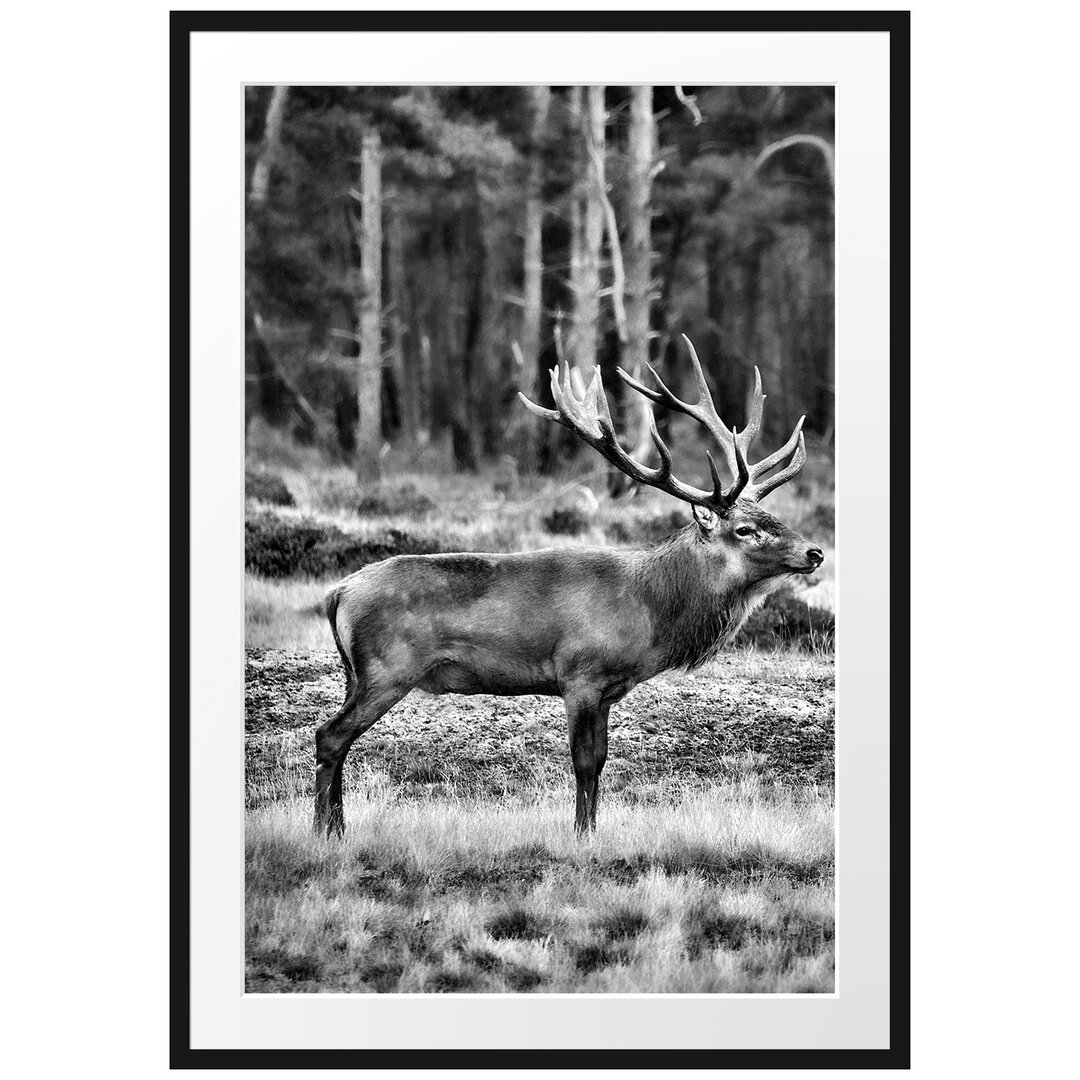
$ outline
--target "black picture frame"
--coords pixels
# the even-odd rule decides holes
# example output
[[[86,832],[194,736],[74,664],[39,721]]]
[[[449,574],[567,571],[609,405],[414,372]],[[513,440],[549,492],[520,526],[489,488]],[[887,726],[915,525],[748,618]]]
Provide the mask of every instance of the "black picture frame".
[[[890,364],[891,418],[891,547],[890,886],[890,1044],[887,1049],[739,1050],[553,1050],[309,1050],[193,1049],[190,1044],[190,642],[190,269],[190,36],[194,33],[260,32],[429,31],[480,34],[491,31],[610,31],[613,12],[373,12],[287,11],[242,12],[172,11],[170,20],[171,146],[170,449],[171,519],[170,812],[170,1060],[172,1068],[466,1068],[743,1069],[910,1068],[910,493],[909,432],[910,397],[910,11],[619,12],[619,32],[873,32],[889,34],[891,133],[890,237],[891,241]]]

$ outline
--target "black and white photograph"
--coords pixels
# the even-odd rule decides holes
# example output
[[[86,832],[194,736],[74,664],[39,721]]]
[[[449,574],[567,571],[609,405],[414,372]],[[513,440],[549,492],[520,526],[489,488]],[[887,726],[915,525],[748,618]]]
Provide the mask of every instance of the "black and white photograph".
[[[858,11],[838,5],[665,10],[537,3],[528,11],[397,3],[377,9],[106,1],[14,10],[6,38],[7,116],[6,680],[10,1019],[5,1058],[13,1075],[151,1078],[178,1071],[437,1073],[916,1072],[921,1079],[1068,1075],[1072,1046],[1068,904],[1075,733],[1068,723],[1075,644],[1068,566],[1068,481],[1030,461],[1070,462],[1076,378],[1073,45],[1058,4],[1010,13],[946,0]],[[1031,569],[1064,562],[1050,589]]]
[[[830,994],[835,991],[834,232],[835,87],[828,85],[273,85],[245,87],[245,503],[245,989],[248,994]]]

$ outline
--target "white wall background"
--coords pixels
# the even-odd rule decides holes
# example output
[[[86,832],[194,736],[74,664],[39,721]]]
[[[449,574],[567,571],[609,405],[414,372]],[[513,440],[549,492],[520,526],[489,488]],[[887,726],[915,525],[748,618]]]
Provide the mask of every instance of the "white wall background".
[[[13,8],[1,44],[5,81],[4,188],[5,352],[4,460],[6,821],[8,1053],[20,1075],[150,1077],[166,1069],[167,367],[167,9],[158,0]],[[1077,394],[1075,316],[1077,230],[1073,39],[1056,4],[1033,0],[1023,7],[917,0],[913,20],[914,699],[914,1070],[919,1077],[1056,1075],[1064,1069],[1075,959],[1074,896],[1066,881],[1073,857],[1075,582],[1071,519]],[[58,403],[57,416],[40,414],[43,382]],[[1030,388],[1019,393],[1017,363],[1030,371]]]

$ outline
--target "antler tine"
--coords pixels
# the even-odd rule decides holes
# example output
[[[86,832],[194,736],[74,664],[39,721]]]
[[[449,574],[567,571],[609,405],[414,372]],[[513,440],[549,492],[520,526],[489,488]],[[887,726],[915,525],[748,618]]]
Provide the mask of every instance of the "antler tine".
[[[609,405],[602,381],[602,374],[600,366],[595,365],[593,376],[586,390],[585,403],[600,424],[602,430],[606,428],[611,430],[614,435]]]
[[[699,405],[706,404],[711,413],[719,419],[708,384],[705,377],[703,369],[694,346],[686,334],[681,334],[682,338],[686,344],[699,386]]]
[[[579,402],[575,394],[569,366],[566,361],[562,361],[552,368],[550,374],[552,395],[558,411],[562,417],[566,426],[576,429],[580,420]]]
[[[754,465],[748,463],[749,449],[761,426],[766,395],[763,393],[760,369],[754,365],[754,387],[746,426],[742,432],[729,431],[718,415],[699,359],[692,343],[686,335],[682,335],[687,346],[700,390],[700,400],[697,406],[689,406],[675,398],[657,377],[663,394],[653,398],[689,414],[706,426],[723,449],[733,476],[739,478],[729,491],[757,502],[799,472],[805,461],[805,441],[801,431],[805,417],[800,419],[787,443],[780,449]],[[782,471],[760,483],[759,479],[790,456],[790,462]],[[750,475],[743,480],[744,471]]]
[[[748,454],[750,446],[759,431],[761,423],[764,403],[766,396],[763,392],[760,371],[756,364],[754,368],[755,380],[755,385],[746,427],[738,438],[741,443],[744,454]]]
[[[551,370],[551,384],[556,410],[549,410],[535,404],[523,395],[519,395],[530,410],[546,419],[552,419],[574,431],[579,437],[634,481],[663,491],[683,501],[716,509],[722,509],[714,503],[714,493],[681,482],[672,475],[672,460],[670,451],[656,429],[654,419],[650,423],[650,433],[661,459],[659,467],[651,468],[635,460],[619,445],[614,429],[600,369],[596,367],[583,398],[579,399],[573,391],[570,368],[564,364],[561,373],[557,366]]]
[[[803,433],[799,429],[797,444],[795,451],[790,462],[784,469],[753,487],[753,497],[758,502],[777,487],[786,482],[799,472],[806,460],[805,441]]]
[[[739,439],[735,437],[733,441],[733,448],[736,461],[736,476],[729,489],[723,490],[721,481],[711,454],[707,453],[714,486],[715,502],[724,510],[730,509],[735,503],[749,483],[750,479],[750,470]],[[737,436],[737,432],[733,431],[733,436]]]
[[[668,388],[651,363],[646,360],[645,365],[660,389],[653,389],[645,385],[621,368],[617,368],[617,373],[627,385],[653,402],[674,411],[688,415],[704,425],[709,426],[708,418],[695,406],[681,400]]]
[[[716,466],[714,458],[710,452],[706,450],[706,456],[708,460],[713,487],[714,500],[719,504],[723,503],[724,499],[724,487]]]
[[[657,470],[657,479],[666,479],[672,475],[672,456],[670,450],[660,435],[653,414],[650,409],[648,416],[649,433],[660,458],[660,464]]]
[[[545,419],[562,422],[558,411],[548,409],[535,403],[528,398],[523,392],[519,391],[518,396],[529,411]]]
[[[649,388],[622,369],[618,369],[618,373],[625,383],[654,402],[691,417],[706,428],[723,450],[729,467],[733,476],[737,475],[738,466],[734,452],[734,436],[719,416],[701,364],[692,342],[684,333],[682,337],[687,346],[698,385],[699,399],[696,405],[686,402],[677,397],[664,382],[651,364],[646,361],[646,366],[658,386],[656,390]]]
[[[734,437],[733,443],[737,464],[737,473],[736,478],[730,489],[726,492],[724,498],[732,504],[736,501],[747,487],[750,481],[750,471],[743,447],[738,438]]]
[[[751,480],[756,485],[758,480],[776,466],[791,456],[797,445],[802,433],[802,427],[805,420],[805,415],[799,419],[787,442],[779,449],[772,454],[751,466]]]
[[[556,406],[555,410],[548,409],[535,403],[522,392],[518,391],[518,396],[529,411],[545,419],[554,421],[573,430],[584,437],[587,433],[591,435],[583,425],[584,418],[581,413],[580,405],[574,393],[567,365],[563,361],[563,366],[567,369],[561,381],[558,366],[553,366],[550,371],[551,389]],[[566,389],[564,392],[563,383],[565,382]]]
[[[674,405],[665,400],[665,395],[659,391],[649,388],[621,368],[617,368],[617,373],[622,380],[633,389],[655,403],[664,403],[677,410],[686,411],[682,404],[672,397]],[[647,366],[657,380],[663,386],[662,382],[656,374],[651,365],[646,362]]]
[[[551,370],[551,387],[556,410],[545,409],[518,393],[529,411],[567,427],[635,482],[661,490],[675,498],[725,514],[740,497],[757,502],[798,473],[806,459],[802,417],[785,446],[752,466],[748,463],[747,448],[760,427],[764,399],[759,372],[755,369],[755,386],[748,425],[742,432],[727,429],[719,418],[692,345],[688,342],[703,395],[695,406],[678,400],[657,376],[658,391],[649,390],[621,369],[619,373],[626,383],[652,400],[686,413],[705,425],[716,437],[727,458],[734,480],[725,490],[712,455],[708,455],[713,490],[698,489],[673,477],[671,451],[659,434],[653,415],[649,414],[649,432],[661,462],[653,469],[635,460],[618,443],[599,366],[595,367],[591,379],[579,397],[575,390],[571,368],[565,361]],[[790,457],[786,466],[779,472],[762,480],[766,473]]]
[[[702,367],[692,344],[686,336],[682,335],[683,339],[687,344],[699,387],[699,401],[694,405],[680,399],[668,388],[651,363],[647,361],[645,365],[660,389],[655,390],[646,386],[622,368],[617,369],[618,374],[626,384],[655,403],[662,404],[671,409],[690,416],[712,430],[717,423],[727,438],[732,436],[718,416]]]
[[[760,461],[749,467],[751,481],[745,492],[746,497],[755,501],[760,501],[773,490],[797,474],[805,462],[805,441],[802,431],[805,415],[799,419],[787,442],[781,448]],[[762,391],[760,371],[755,365],[755,383],[747,427],[736,439],[737,451],[744,454],[749,450],[750,444],[760,428],[765,397]],[[789,464],[778,473],[762,481],[762,477],[790,456]]]

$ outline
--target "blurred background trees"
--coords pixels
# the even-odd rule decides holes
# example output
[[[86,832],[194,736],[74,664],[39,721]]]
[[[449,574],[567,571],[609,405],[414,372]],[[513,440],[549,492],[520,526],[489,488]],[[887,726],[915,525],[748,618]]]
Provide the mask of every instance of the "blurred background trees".
[[[561,354],[585,380],[600,364],[625,444],[648,456],[645,405],[625,395],[615,367],[638,373],[650,360],[677,393],[691,384],[679,333],[691,337],[713,381],[724,419],[741,427],[755,363],[769,392],[764,442],[776,446],[804,412],[808,432],[829,440],[833,421],[833,93],[831,87],[530,87],[249,87],[246,92],[247,230],[246,323],[247,419],[276,427],[352,466],[362,479],[377,478],[388,445],[416,454],[437,453],[463,471],[508,454],[522,471],[551,471],[578,452],[573,438],[527,413],[515,399],[518,389],[550,406],[547,371]]]

